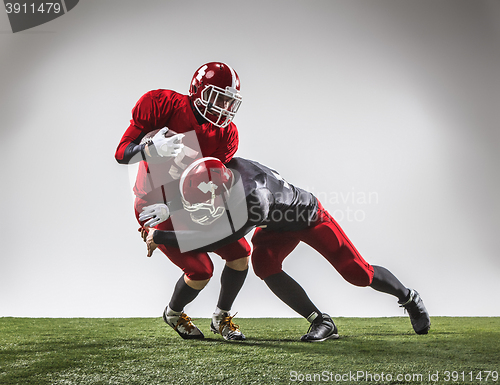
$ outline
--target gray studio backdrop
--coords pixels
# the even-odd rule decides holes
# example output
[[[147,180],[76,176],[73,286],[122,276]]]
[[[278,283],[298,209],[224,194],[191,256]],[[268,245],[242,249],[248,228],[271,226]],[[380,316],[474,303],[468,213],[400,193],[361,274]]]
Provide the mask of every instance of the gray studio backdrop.
[[[155,1],[82,0],[70,13],[33,29],[12,34],[6,13],[0,12],[0,116],[1,148],[0,316],[59,317],[159,317],[181,272],[158,251],[149,260],[133,214],[129,167],[115,163],[114,151],[129,122],[131,109],[142,94],[152,89],[169,88],[186,94],[193,73],[202,63],[215,60],[227,62],[239,72],[244,100],[235,120],[240,132],[239,156],[251,158],[277,169],[290,182],[314,192],[339,222],[360,252],[371,263],[388,267],[408,286],[418,289],[432,315],[475,316],[500,316],[500,302],[495,299],[500,287],[499,237],[500,85],[500,3],[496,1],[429,0],[261,1]],[[284,269],[301,283],[320,309],[335,316],[403,316],[394,299],[366,288],[351,287],[320,255],[301,244],[285,262]],[[274,296],[252,272],[233,308],[240,317],[283,317],[296,315]],[[214,278],[187,311],[193,317],[208,317],[216,305],[222,261],[214,255],[216,269]]]

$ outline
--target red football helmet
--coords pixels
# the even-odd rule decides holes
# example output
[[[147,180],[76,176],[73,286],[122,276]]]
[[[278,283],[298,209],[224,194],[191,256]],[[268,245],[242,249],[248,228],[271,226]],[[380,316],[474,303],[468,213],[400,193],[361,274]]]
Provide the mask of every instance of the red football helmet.
[[[212,223],[223,215],[225,211],[225,200],[229,199],[230,190],[234,181],[233,173],[228,169],[224,165],[219,159],[211,157],[206,157],[197,160],[187,167],[181,176],[180,181],[180,190],[184,209],[189,212],[193,222],[203,225],[208,225]]]
[[[241,103],[242,99],[239,93],[240,89],[240,81],[238,75],[231,67],[224,63],[216,62],[210,62],[200,67],[195,73],[192,80],[189,91],[190,97],[197,111],[206,119],[218,127],[226,127],[233,119]]]

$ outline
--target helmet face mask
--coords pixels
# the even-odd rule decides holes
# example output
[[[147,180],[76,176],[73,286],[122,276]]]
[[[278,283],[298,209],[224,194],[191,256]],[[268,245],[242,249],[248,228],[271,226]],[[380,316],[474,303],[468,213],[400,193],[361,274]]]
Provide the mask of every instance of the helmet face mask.
[[[223,63],[214,62],[205,64],[197,70],[193,77],[190,88],[190,97],[196,109],[206,120],[219,127],[226,127],[233,119],[241,104],[242,98],[239,93],[240,87],[239,77],[233,69],[227,65]]]
[[[191,204],[183,199],[183,204],[186,211],[190,213],[191,220],[196,223],[202,225],[210,225],[222,216],[225,212],[225,207],[221,205],[216,206],[215,203],[215,195],[210,202],[207,202],[195,204]]]
[[[192,163],[183,173],[181,177],[180,186],[181,196],[184,209],[190,213],[191,220],[196,223],[202,225],[210,225],[218,219],[223,216],[226,210],[225,206],[225,202],[229,197],[232,184],[234,180],[232,172],[225,167],[220,160],[213,158],[202,158]]]

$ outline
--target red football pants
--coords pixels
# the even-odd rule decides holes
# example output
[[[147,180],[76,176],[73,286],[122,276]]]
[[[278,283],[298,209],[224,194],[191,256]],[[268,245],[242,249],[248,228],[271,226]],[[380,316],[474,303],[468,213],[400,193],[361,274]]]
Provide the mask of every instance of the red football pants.
[[[318,219],[309,227],[301,231],[282,232],[272,231],[260,228],[256,229],[252,238],[253,247],[252,262],[255,274],[262,279],[274,274],[282,272],[282,264],[285,259],[301,241],[309,245],[326,258],[330,263],[342,276],[345,280],[356,286],[367,286],[371,284],[373,277],[373,267],[364,260],[338,224],[318,201]]]
[[[179,249],[175,247],[163,245],[157,247],[177,266],[184,272],[189,279],[194,280],[204,280],[212,278],[214,266],[207,252],[192,251],[181,253]],[[250,256],[251,248],[245,238],[241,239],[218,249],[214,252],[226,261],[231,261]],[[142,227],[143,223],[139,221],[138,217],[143,207],[153,204],[140,198],[136,198],[134,206],[135,210],[135,214],[138,221]],[[159,230],[173,230],[172,222],[169,218],[168,220],[154,227]]]

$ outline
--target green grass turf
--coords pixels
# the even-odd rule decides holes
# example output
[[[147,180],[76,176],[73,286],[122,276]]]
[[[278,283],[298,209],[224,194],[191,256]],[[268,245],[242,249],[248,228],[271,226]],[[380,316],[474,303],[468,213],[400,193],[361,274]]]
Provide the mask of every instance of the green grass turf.
[[[84,319],[0,318],[0,384],[232,384],[357,383],[386,384],[391,383],[424,384],[449,383],[500,384],[500,379],[495,380],[491,371],[500,372],[500,318],[465,318],[433,317],[431,333],[422,337],[413,333],[408,318],[335,318],[342,338],[319,343],[303,343],[297,340],[307,331],[308,323],[302,319],[235,319],[247,337],[246,341],[228,342],[210,333],[208,319],[194,320],[207,337],[202,341],[184,341],[159,318],[107,319]],[[372,375],[367,381],[360,376]],[[392,381],[387,381],[388,375],[393,376]],[[483,380],[476,379],[479,373]],[[404,377],[397,379],[398,373]]]

